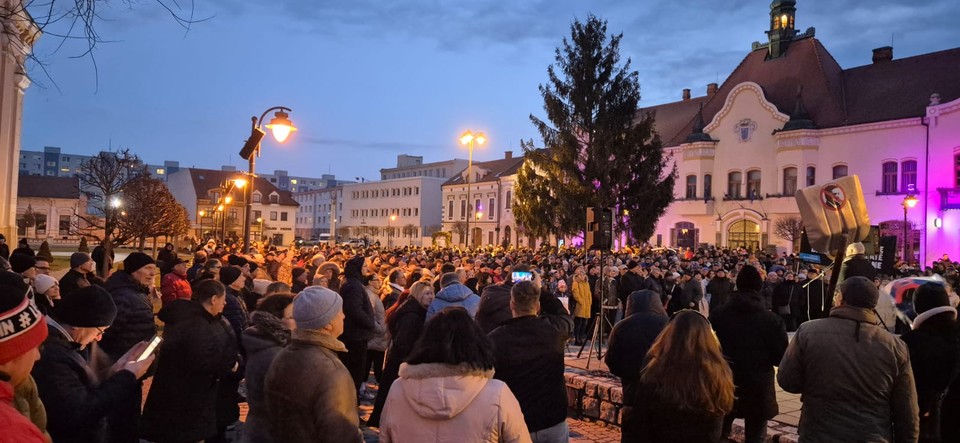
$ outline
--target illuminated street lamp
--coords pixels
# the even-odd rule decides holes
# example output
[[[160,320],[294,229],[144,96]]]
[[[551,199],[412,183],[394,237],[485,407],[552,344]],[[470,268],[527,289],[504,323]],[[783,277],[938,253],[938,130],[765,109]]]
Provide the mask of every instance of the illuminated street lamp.
[[[469,157],[468,156],[467,183],[467,191],[468,213],[466,218],[467,228],[466,239],[467,247],[470,248],[470,219],[469,208],[473,206],[471,194],[471,182],[473,173],[472,168],[472,157],[475,144],[480,146],[484,145],[487,140],[485,134],[482,132],[474,133],[470,130],[468,130],[460,136],[459,140],[461,144],[468,147]]]
[[[903,259],[905,263],[909,263],[908,256],[908,252],[907,248],[909,243],[908,238],[908,209],[915,207],[919,200],[915,195],[911,194],[905,197],[902,203],[904,210],[903,237]]]
[[[392,226],[392,222],[396,221],[397,217],[396,215],[392,215],[389,217],[388,228],[388,243],[387,247],[390,248],[392,247],[392,239],[393,233]]]
[[[206,215],[206,211],[202,210],[201,209],[198,213],[199,222],[200,226],[200,234],[199,236],[201,240],[204,240],[203,221],[204,216]]]
[[[242,186],[238,184],[240,188],[245,188],[245,201],[246,207],[244,212],[243,231],[243,248],[249,251],[250,239],[250,224],[252,209],[252,196],[254,192],[255,160],[260,154],[261,142],[265,134],[261,127],[268,113],[275,111],[274,116],[266,126],[272,133],[275,140],[279,143],[285,142],[291,133],[298,130],[289,118],[290,108],[278,106],[267,109],[259,118],[251,117],[252,122],[251,135],[240,152],[240,156],[249,161],[248,173],[250,180],[250,186],[246,188],[246,183]]]

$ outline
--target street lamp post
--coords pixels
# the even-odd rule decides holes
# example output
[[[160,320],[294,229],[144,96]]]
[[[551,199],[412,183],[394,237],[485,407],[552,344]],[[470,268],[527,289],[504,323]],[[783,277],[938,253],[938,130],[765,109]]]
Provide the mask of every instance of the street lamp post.
[[[909,263],[908,256],[908,246],[909,242],[908,237],[908,209],[915,207],[918,202],[917,197],[912,194],[905,197],[902,203],[904,211],[903,236],[904,239],[903,244],[903,259],[905,263]]]
[[[248,173],[250,181],[244,195],[246,207],[244,212],[243,241],[244,248],[249,250],[250,240],[250,223],[253,203],[252,198],[254,192],[255,174],[255,159],[260,155],[261,143],[264,133],[260,128],[267,114],[276,110],[274,116],[266,127],[271,130],[275,140],[279,143],[283,143],[291,133],[298,130],[289,119],[290,108],[278,106],[267,109],[259,118],[251,117],[252,122],[251,135],[240,152],[241,157],[249,161]]]
[[[388,246],[387,244],[388,249],[393,247],[392,246],[392,239],[393,235],[392,222],[396,221],[397,217],[396,215],[392,215],[389,217],[388,226]]]
[[[486,142],[486,138],[484,132],[479,132],[475,134],[472,131],[468,130],[459,137],[461,144],[468,147],[468,155],[467,194],[468,212],[466,216],[467,231],[466,236],[466,245],[469,250],[470,246],[470,217],[471,219],[470,208],[473,205],[471,193],[471,184],[473,172],[472,169],[472,157],[475,144],[482,146]]]
[[[198,213],[199,218],[200,230],[198,237],[201,242],[204,240],[203,221],[203,217],[204,217],[206,213],[204,210],[200,210]]]

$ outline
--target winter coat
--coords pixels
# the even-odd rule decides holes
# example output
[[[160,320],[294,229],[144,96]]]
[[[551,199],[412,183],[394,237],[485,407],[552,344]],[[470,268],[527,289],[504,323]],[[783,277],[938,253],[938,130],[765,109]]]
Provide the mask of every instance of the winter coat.
[[[170,302],[177,299],[190,300],[192,296],[192,289],[189,282],[183,277],[174,272],[170,272],[163,276],[161,280],[161,299],[165,307]]]
[[[343,333],[339,339],[345,343],[364,342],[374,337],[377,329],[372,306],[365,288],[359,277],[348,277],[339,291],[343,301],[343,312],[345,316]]]
[[[141,437],[151,441],[199,441],[214,436],[218,432],[216,412],[217,389],[220,378],[230,373],[237,361],[237,350],[229,328],[222,316],[212,316],[199,302],[184,300],[170,301],[159,313],[158,318],[164,322],[164,340],[159,349],[154,377],[144,408],[141,424]]]
[[[617,294],[616,295],[618,300],[625,302],[631,293],[644,289],[645,283],[644,278],[632,270],[631,270],[624,274],[620,278]]]
[[[0,435],[0,443],[46,443],[48,440],[35,425],[18,411],[13,405],[14,395],[14,389],[9,382],[0,380],[0,427],[3,431]]]
[[[0,258],[2,258],[6,260],[9,260],[10,252],[9,246],[5,243],[1,244],[0,245]]]
[[[241,353],[245,356],[245,350],[242,346],[241,338],[242,336],[242,331],[248,327],[248,313],[243,303],[240,298],[240,294],[232,288],[226,287],[226,303],[222,315],[228,322],[232,329],[234,334],[233,336]]]
[[[736,399],[732,413],[735,417],[770,419],[779,413],[774,382],[774,367],[780,363],[788,343],[788,338],[783,320],[777,315],[765,309],[758,292],[739,291],[732,294],[730,299],[726,304],[711,311],[710,321],[716,333],[724,355],[730,364],[733,373]]]
[[[513,284],[502,283],[500,284],[490,285],[484,288],[476,315],[476,321],[484,333],[489,333],[505,321],[513,317],[509,308],[510,294]]]
[[[798,429],[801,440],[827,443],[838,442],[916,442],[918,437],[918,405],[913,373],[910,364],[909,351],[905,343],[882,328],[875,314],[869,310],[848,306],[839,306],[831,310],[829,318],[805,322],[799,327],[780,364],[776,380],[786,392],[802,394],[803,410]]]
[[[567,413],[566,384],[564,377],[564,355],[566,339],[569,335],[572,321],[557,299],[550,295],[555,303],[541,304],[541,314],[537,316],[523,316],[508,320],[488,335],[493,344],[496,358],[495,378],[506,383],[517,399],[524,414],[524,420],[531,433],[554,426],[564,421]]]
[[[643,285],[642,289],[650,290],[660,295],[663,291],[663,285],[661,280],[651,275],[644,279]],[[624,304],[625,306],[628,299],[623,299]],[[629,293],[627,297],[629,299]]]
[[[381,300],[381,304],[383,305],[384,309],[388,309],[394,305],[398,300],[403,291],[403,290],[391,284],[387,286],[390,290],[390,292],[384,295]]]
[[[104,332],[99,345],[110,357],[112,361],[116,361],[131,348],[142,341],[149,341],[156,333],[156,325],[154,319],[153,306],[149,298],[149,290],[137,282],[132,275],[126,272],[120,271],[111,275],[107,281],[106,288],[111,294],[117,308],[117,315],[110,328]]]
[[[661,295],[661,300],[666,308],[668,315],[672,315],[677,310],[675,307],[678,302],[682,297],[682,288],[680,284],[676,282],[670,283],[665,281],[663,288],[663,292]]]
[[[381,381],[375,402],[373,411],[368,422],[368,426],[379,426],[383,410],[391,385],[399,376],[399,367],[411,353],[424,328],[427,309],[414,299],[408,298],[396,311],[387,325],[390,338],[390,343],[385,358],[385,363],[381,377]]]
[[[90,286],[96,284],[101,286],[104,282],[93,273],[84,274],[80,272],[70,269],[59,281],[61,297],[65,297],[78,289]]]
[[[492,379],[494,371],[473,369],[466,365],[451,365],[436,363],[414,365],[403,364],[400,369],[400,377],[394,384],[387,399],[380,429],[380,442],[444,442],[507,443],[532,441],[517,399],[504,382]]]
[[[592,295],[590,289],[588,280],[574,280],[572,287],[572,294],[576,304],[573,315],[578,318],[590,318],[590,311],[592,300]]]
[[[727,303],[731,296],[734,290],[734,283],[727,278],[714,277],[706,286],[706,293],[712,294],[711,295],[709,306],[711,312]]]
[[[843,281],[848,278],[856,276],[862,276],[872,281],[876,278],[877,273],[877,269],[873,267],[872,263],[862,253],[851,257],[843,262],[842,270],[839,281]]]
[[[333,337],[318,331],[298,329],[294,331],[289,344],[277,354],[266,376],[264,388],[267,410],[271,422],[274,441],[288,443],[340,443],[361,442],[357,409],[357,395],[351,375],[337,356],[337,352],[347,352],[345,345]]]
[[[272,435],[272,425],[268,416],[264,390],[264,381],[270,367],[276,356],[283,348],[290,339],[290,331],[283,326],[280,320],[271,314],[260,311],[254,311],[251,315],[251,326],[242,332],[242,341],[247,352],[247,362],[245,372],[247,392],[246,398],[249,408],[247,418],[244,424],[241,442],[246,443],[270,443],[274,442]]]
[[[608,348],[605,358],[605,362],[612,373],[621,379],[624,392],[630,387],[639,381],[640,372],[643,367],[645,357],[656,338],[665,327],[669,319],[661,303],[659,294],[648,290],[633,292],[628,300],[625,318],[614,326],[609,339]]]
[[[949,391],[941,409],[941,434],[944,441],[960,441],[960,434],[957,429],[960,424],[960,411],[955,406],[958,395],[955,390],[960,388],[960,384],[954,382],[960,369],[960,341],[957,334],[956,309],[949,307],[942,307],[929,310],[917,316],[913,324],[913,330],[904,333],[901,337],[909,349],[911,366],[914,374],[919,408],[921,416],[930,411],[938,397],[950,386]]]
[[[131,371],[121,370],[104,380],[99,381],[93,370],[77,350],[76,344],[48,317],[49,334],[41,350],[41,359],[34,364],[32,375],[36,381],[40,397],[47,411],[49,433],[56,443],[97,443],[107,441],[106,417],[120,407],[139,402],[141,394],[136,376]]]
[[[40,398],[36,383],[32,376],[28,375],[26,379],[15,387],[13,403],[15,408],[23,415],[29,419],[41,432],[48,441],[52,441],[47,430],[47,419],[46,410]]]
[[[428,321],[436,314],[445,308],[453,306],[458,306],[466,309],[471,318],[475,318],[477,313],[480,302],[480,297],[475,294],[462,284],[454,283],[443,288],[438,292],[428,308],[426,319]]]
[[[622,413],[622,426],[621,430],[623,443],[714,443],[719,442],[723,423],[723,416],[713,416],[703,412],[680,409],[658,394],[655,386],[637,382],[631,389],[624,391],[624,407]]]
[[[806,306],[802,303],[806,301],[802,294],[801,286],[795,281],[787,280],[782,280],[774,287],[772,297],[773,311],[778,314],[796,316],[806,311]]]
[[[366,290],[368,296],[368,300],[372,309],[375,326],[374,336],[369,340],[367,349],[371,351],[385,352],[388,344],[387,333],[385,323],[385,310],[384,305],[379,296],[374,292],[370,290]]]

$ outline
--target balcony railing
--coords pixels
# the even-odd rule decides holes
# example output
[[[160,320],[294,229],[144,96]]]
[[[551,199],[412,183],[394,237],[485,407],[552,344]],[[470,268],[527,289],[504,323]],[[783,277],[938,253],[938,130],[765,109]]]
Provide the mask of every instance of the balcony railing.
[[[940,210],[960,209],[960,188],[937,188],[940,195]]]

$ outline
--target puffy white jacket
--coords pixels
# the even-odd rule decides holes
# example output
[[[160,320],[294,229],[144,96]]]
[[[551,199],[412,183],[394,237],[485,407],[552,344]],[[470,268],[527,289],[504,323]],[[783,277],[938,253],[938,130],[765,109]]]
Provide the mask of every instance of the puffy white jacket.
[[[473,369],[465,365],[430,364],[408,365],[404,363],[400,366],[399,377],[392,385],[385,405],[380,428],[380,442],[474,442],[495,443],[532,442],[518,402],[506,384],[501,381],[492,379],[494,370],[485,371]]]

